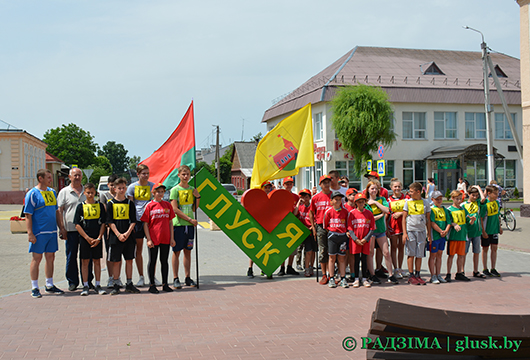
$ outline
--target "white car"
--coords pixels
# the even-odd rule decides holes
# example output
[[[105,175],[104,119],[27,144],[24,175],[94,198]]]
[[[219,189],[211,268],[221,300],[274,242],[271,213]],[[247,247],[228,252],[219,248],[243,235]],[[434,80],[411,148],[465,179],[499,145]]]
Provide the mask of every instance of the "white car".
[[[232,195],[236,198],[237,198],[238,192],[237,194],[237,190],[235,186],[236,185],[230,184],[222,184],[223,187]]]

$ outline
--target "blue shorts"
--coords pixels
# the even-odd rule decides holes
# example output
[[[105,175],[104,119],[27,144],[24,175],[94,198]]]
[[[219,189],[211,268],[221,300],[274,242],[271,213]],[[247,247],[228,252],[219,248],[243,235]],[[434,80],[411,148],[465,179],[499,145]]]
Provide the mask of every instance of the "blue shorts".
[[[431,243],[429,247],[429,251],[432,253],[436,253],[439,251],[443,251],[445,248],[446,239],[444,238],[439,238],[441,239],[433,240]]]
[[[194,226],[188,225],[183,226],[174,226],[174,238],[176,245],[172,249],[175,253],[184,249],[189,250],[193,250],[194,240],[194,230],[195,232]]]
[[[43,234],[36,236],[37,241],[34,244],[30,242],[29,245],[29,253],[36,253],[40,254],[47,253],[54,253],[58,251],[58,242],[57,233],[53,233],[51,234]]]

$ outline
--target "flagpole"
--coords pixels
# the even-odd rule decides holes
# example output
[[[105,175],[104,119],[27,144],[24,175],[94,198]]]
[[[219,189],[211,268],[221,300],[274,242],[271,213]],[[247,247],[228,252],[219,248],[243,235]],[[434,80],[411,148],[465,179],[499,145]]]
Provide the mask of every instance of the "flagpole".
[[[196,288],[199,289],[199,282],[200,284],[199,275],[199,268],[198,247],[198,230],[199,228],[197,223],[195,234],[196,240],[195,246],[196,268],[196,277],[197,281],[196,284]],[[198,223],[198,211],[197,200],[194,196],[195,214],[195,218]],[[194,168],[195,172],[195,176],[193,178],[193,186],[195,190],[196,188],[196,159],[195,161]],[[196,144],[195,139],[195,121],[193,121],[194,144]],[[193,111],[192,115],[194,120],[194,106],[192,110]],[[192,105],[193,103],[193,97],[192,99]]]
[[[314,239],[317,244],[317,250],[315,258],[315,265],[314,263],[316,270],[316,278],[317,284],[319,281],[319,277],[318,260],[320,251],[320,247],[318,245],[318,237],[315,220],[315,216],[313,216],[314,224],[313,224],[316,236],[316,238]],[[314,186],[316,186],[316,166],[313,166],[313,174]],[[314,196],[313,194],[312,197]]]

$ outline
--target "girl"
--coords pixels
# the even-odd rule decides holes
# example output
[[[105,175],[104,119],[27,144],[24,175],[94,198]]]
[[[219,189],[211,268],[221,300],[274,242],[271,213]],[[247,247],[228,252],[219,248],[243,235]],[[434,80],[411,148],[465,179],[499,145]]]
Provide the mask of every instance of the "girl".
[[[387,219],[387,234],[390,239],[390,250],[392,261],[394,268],[394,276],[398,279],[403,279],[402,266],[404,255],[404,243],[402,238],[403,234],[403,226],[402,221],[403,209],[406,199],[411,198],[407,195],[405,196],[402,192],[402,184],[400,180],[394,177],[391,181],[390,185],[393,192],[393,195],[388,198],[389,206],[391,212]]]

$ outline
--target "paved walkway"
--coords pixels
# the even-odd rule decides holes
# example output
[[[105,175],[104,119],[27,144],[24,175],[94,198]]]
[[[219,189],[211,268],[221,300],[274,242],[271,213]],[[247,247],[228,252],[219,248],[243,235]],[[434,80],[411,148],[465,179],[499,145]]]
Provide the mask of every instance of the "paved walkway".
[[[271,281],[258,276],[248,280],[245,275],[248,259],[221,232],[199,231],[200,290],[187,288],[171,293],[149,294],[144,287],[139,295],[123,294],[115,297],[94,295],[80,297],[78,291],[59,296],[45,295],[40,299],[32,299],[27,291],[30,285],[26,235],[10,235],[8,221],[0,221],[0,270],[2,274],[0,290],[0,359],[75,358],[110,358],[139,359],[159,358],[199,359],[366,359],[366,351],[359,349],[347,353],[342,347],[342,340],[350,335],[360,341],[368,332],[371,315],[378,297],[425,306],[430,305],[449,310],[503,314],[527,314],[530,300],[530,249],[529,239],[530,219],[518,218],[518,229],[500,236],[504,250],[499,251],[499,270],[503,277],[440,285],[414,286],[403,284],[392,286],[386,284],[368,289],[330,289],[316,284],[314,278],[276,277]],[[55,278],[64,289],[64,249],[57,253]],[[11,210],[0,206],[0,212]],[[468,258],[467,267],[472,265]]]

